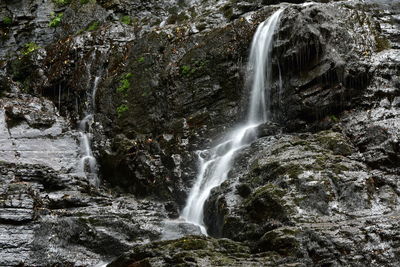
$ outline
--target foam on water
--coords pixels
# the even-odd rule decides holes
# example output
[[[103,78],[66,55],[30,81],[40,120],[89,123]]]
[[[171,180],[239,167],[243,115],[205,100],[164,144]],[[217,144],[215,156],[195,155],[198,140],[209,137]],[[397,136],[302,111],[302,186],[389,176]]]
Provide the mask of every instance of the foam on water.
[[[271,67],[272,65],[271,54],[274,32],[278,24],[283,9],[279,9],[268,19],[259,25],[253,38],[248,66],[249,79],[252,85],[251,90],[249,110],[247,122],[243,125],[234,129],[228,133],[221,143],[210,149],[197,152],[199,160],[199,169],[196,180],[189,194],[186,205],[181,213],[181,217],[187,221],[200,227],[203,234],[207,234],[203,219],[203,214],[204,204],[209,196],[212,189],[220,185],[227,179],[236,152],[251,144],[257,138],[256,133],[257,126],[270,120],[270,101]]]

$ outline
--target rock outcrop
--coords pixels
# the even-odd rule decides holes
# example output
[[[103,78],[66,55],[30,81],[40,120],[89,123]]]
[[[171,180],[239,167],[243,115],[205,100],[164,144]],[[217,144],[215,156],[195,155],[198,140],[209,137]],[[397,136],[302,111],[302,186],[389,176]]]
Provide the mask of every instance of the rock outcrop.
[[[109,266],[175,266],[279,265],[318,266],[342,265],[397,266],[399,262],[398,225],[400,128],[400,5],[391,1],[377,0],[355,1],[284,1],[156,1],[26,0],[4,1],[0,6],[0,266],[52,266],[91,266],[108,262],[126,252]],[[248,93],[245,68],[251,40],[258,24],[280,7],[285,7],[276,36],[273,51],[272,122],[260,127],[258,140],[238,154],[226,182],[213,190],[205,208],[205,221],[210,237],[200,237],[197,227],[176,220],[196,175],[197,165],[196,151],[213,145],[226,130],[243,120],[247,109]],[[100,187],[96,187],[81,168],[78,123],[89,109],[94,116],[90,137],[92,149],[99,166]]]
[[[161,238],[163,221],[168,216],[164,205],[137,199],[127,195],[121,196],[104,189],[95,188],[79,167],[79,153],[78,134],[65,119],[57,114],[57,108],[47,99],[23,94],[6,94],[0,101],[0,126],[1,130],[0,141],[0,177],[1,181],[0,198],[0,226],[1,230],[0,241],[1,253],[0,266],[15,266],[20,264],[30,266],[39,266],[59,264],[75,266],[92,266],[103,261],[107,261],[136,244],[140,244]]]

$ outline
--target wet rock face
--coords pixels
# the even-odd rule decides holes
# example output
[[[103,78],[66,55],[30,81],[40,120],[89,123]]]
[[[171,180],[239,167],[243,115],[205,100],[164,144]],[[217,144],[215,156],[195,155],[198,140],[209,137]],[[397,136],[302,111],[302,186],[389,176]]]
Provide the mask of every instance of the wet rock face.
[[[107,191],[92,187],[91,183],[80,170],[79,159],[78,133],[72,129],[67,121],[56,113],[56,107],[47,99],[24,94],[8,94],[0,99],[0,193],[0,266],[15,266],[19,264],[33,266],[54,265],[52,264],[91,266],[110,259],[138,244],[161,238],[162,232],[162,219],[167,216],[163,205],[144,201],[139,201],[127,196],[112,195]]]
[[[273,91],[273,99],[272,108],[277,119],[282,120],[289,131],[298,127],[321,127],[314,123],[329,114],[336,114],[355,105],[354,101],[369,84],[371,75],[370,62],[372,53],[378,49],[377,39],[382,38],[374,19],[364,9],[349,5],[310,5],[296,8],[287,8],[281,22],[274,51],[276,56],[275,73],[279,82]]]
[[[209,238],[194,236],[190,236],[176,240],[160,242],[138,247],[119,258],[108,265],[113,267],[133,265],[134,266],[172,266],[176,265],[193,266],[225,266],[229,265],[238,266],[258,266],[268,264],[276,264],[285,262],[275,254],[270,254],[255,256],[250,253],[250,249],[245,245],[226,239],[220,239],[218,240]]]
[[[93,76],[99,77],[98,90],[93,100],[96,107],[96,119],[100,126],[95,130],[96,152],[101,162],[102,171],[109,182],[139,196],[153,195],[165,200],[173,199],[182,205],[185,198],[183,191],[184,185],[193,174],[195,161],[191,152],[209,141],[205,138],[217,134],[221,125],[231,125],[240,115],[242,105],[241,90],[243,86],[243,65],[242,58],[246,56],[248,44],[255,26],[242,19],[233,23],[193,36],[189,23],[181,26],[172,25],[165,28],[155,28],[150,32],[136,33],[134,27],[117,22],[100,25],[95,29],[86,31],[61,40],[45,49],[40,49],[35,53],[26,55],[13,65],[9,65],[9,74],[22,84],[30,84],[29,90],[45,95],[57,103],[62,113],[76,120],[87,106],[85,94],[91,93],[94,82]],[[36,68],[25,68],[33,64]]]
[[[113,139],[118,154],[114,158],[109,169],[115,164],[128,166],[123,175],[108,175],[121,177],[116,183],[120,183],[129,177],[135,177],[142,180],[138,186],[143,186],[146,178],[155,180],[146,183],[153,183],[159,193],[159,188],[169,184],[173,190],[170,194],[174,195],[179,189],[177,182],[188,179],[188,172],[192,177],[194,157],[191,152],[205,142],[204,138],[218,131],[216,126],[227,124],[227,116],[232,122],[240,110],[240,87],[242,83],[240,62],[235,60],[245,53],[242,43],[249,41],[244,38],[240,39],[238,34],[246,34],[245,29],[247,23],[240,21],[237,30],[232,25],[205,34],[192,36],[188,35],[185,26],[173,28],[175,38],[163,32],[148,34],[128,45],[126,55],[127,60],[122,62],[113,72],[114,79],[107,79],[99,92],[99,110],[112,134],[123,133],[126,142],[116,138]],[[142,172],[137,165],[148,165],[150,170]],[[117,126],[108,124],[112,120],[117,120]],[[159,161],[150,160],[150,155]],[[153,166],[159,170],[150,171]],[[147,146],[146,153],[141,152]],[[180,166],[192,167],[184,169]],[[153,191],[148,185],[144,186]],[[149,161],[143,159],[148,157]]]
[[[39,46],[48,44],[57,37],[53,28],[47,27],[50,19],[50,13],[55,11],[54,4],[48,0],[43,2],[41,1],[18,0],[16,1],[3,1],[0,5],[0,16],[1,20],[0,25],[0,44],[2,48],[0,52],[0,59],[4,59],[11,56],[17,49],[21,49],[28,43],[33,42]]]
[[[351,96],[346,96],[344,102],[329,112],[329,116],[321,120],[317,116],[325,116],[319,111],[310,111],[304,106],[298,110],[311,112],[304,129],[316,118],[318,123],[311,127],[315,129],[330,128],[335,130],[306,134],[276,135],[260,139],[239,155],[228,181],[214,191],[206,204],[205,219],[210,234],[253,243],[255,251],[273,250],[282,255],[300,255],[316,264],[369,264],[373,263],[388,264],[398,261],[392,239],[383,238],[391,235],[396,224],[398,193],[398,130],[398,110],[396,105],[398,72],[399,54],[396,48],[399,43],[393,42],[382,50],[379,43],[381,39],[391,40],[392,24],[382,28],[373,28],[371,38],[362,49],[368,52],[364,56],[349,54],[350,66],[365,66],[369,77],[362,85],[356,81],[342,84],[344,90],[356,92]],[[299,107],[308,101],[322,110],[326,102],[318,96],[326,90],[330,95],[333,89],[319,77],[311,83],[316,85],[313,95],[303,93],[291,95],[303,100],[295,104]],[[319,55],[322,59],[312,58],[316,53],[310,53],[307,58],[301,71],[305,77],[314,75],[312,62],[316,62],[317,70],[326,60],[334,62],[323,44]],[[343,58],[351,45],[336,43],[336,49]],[[367,12],[375,21],[390,21],[390,12],[376,16]],[[367,74],[363,70],[356,72],[348,71],[350,76]],[[328,96],[329,105],[335,106],[335,97]],[[376,227],[383,229],[382,235],[376,236],[374,232]],[[364,235],[365,231],[375,237],[367,240]],[[293,111],[287,116],[302,117]],[[364,7],[364,11],[373,11],[375,7]],[[285,17],[280,32],[285,30]],[[350,7],[345,12],[353,13],[354,9]],[[367,246],[359,246],[359,242],[370,244]],[[335,41],[329,41],[330,46],[335,45]],[[279,101],[289,101],[284,96]],[[378,244],[386,249],[377,249]],[[336,63],[331,67],[337,70]],[[279,41],[275,49],[279,50]],[[318,39],[325,35],[318,34]],[[341,109],[348,109],[341,114]],[[313,38],[305,40],[314,42]]]
[[[399,108],[396,101],[399,94],[398,85],[399,76],[398,69],[398,50],[391,49],[380,52],[373,57],[372,65],[375,75],[361,100],[365,108],[364,110],[356,109],[344,114],[343,119],[346,134],[353,139],[355,144],[359,149],[368,165],[375,169],[391,169],[398,170],[399,154],[399,134],[397,130],[399,125]]]
[[[250,15],[238,19],[217,13],[222,10],[227,11],[226,2],[219,3],[220,9],[211,8],[211,3],[193,3],[193,10],[186,2],[179,3],[175,11],[169,6],[175,3],[154,3],[151,10],[145,4],[129,3],[123,1],[83,5],[75,2],[61,7],[65,16],[62,21],[63,32],[68,36],[44,49],[26,55],[8,67],[8,72],[18,81],[34,92],[42,94],[56,102],[62,113],[77,121],[87,106],[86,95],[92,93],[95,76],[99,78],[98,88],[93,100],[96,108],[95,153],[100,161],[101,171],[111,184],[141,197],[152,195],[164,200],[173,200],[183,205],[185,198],[185,192],[195,174],[196,158],[192,152],[209,144],[209,137],[219,136],[221,127],[231,127],[234,122],[242,119],[246,106],[245,60],[255,27],[277,8],[264,6],[272,3],[260,3],[246,2],[249,9],[243,9],[244,2],[230,4],[232,9],[241,9],[242,14],[251,11]],[[289,7],[284,12],[275,48],[274,72],[276,77],[272,97],[272,107],[277,121],[283,122],[289,131],[302,127],[310,129],[329,127],[329,122],[321,122],[320,118],[329,113],[335,114],[352,105],[351,98],[357,96],[369,81],[369,66],[364,58],[372,53],[377,42],[370,33],[376,31],[374,20],[362,10],[359,15],[352,6],[309,5]],[[148,11],[147,18],[151,21],[158,15],[166,19],[166,23],[151,23],[142,17]],[[202,21],[199,15],[211,12],[207,19],[213,17],[212,21]],[[138,21],[124,21],[134,15],[139,17]],[[199,30],[199,22],[208,25]],[[186,19],[180,20],[186,13],[191,13]],[[351,23],[358,18],[358,27]],[[171,14],[177,14],[176,21],[171,18]]]
[[[314,133],[274,135],[261,138],[238,155],[228,180],[220,187],[215,189],[206,204],[205,219],[210,234],[251,243],[254,251],[275,251],[282,255],[295,255],[318,265],[378,264],[389,265],[399,261],[393,236],[397,224],[398,182],[399,175],[398,162],[398,109],[396,105],[399,58],[398,41],[392,42],[382,50],[379,46],[380,38],[392,41],[392,25],[383,23],[391,20],[399,9],[379,15],[373,12],[377,6],[364,6],[362,10],[371,18],[382,23],[377,35],[371,34],[371,49],[368,55],[351,55],[349,66],[366,66],[368,70],[368,82],[360,87],[343,83],[344,91],[356,89],[357,93],[346,98],[348,104],[336,108],[324,119],[309,118],[303,127],[295,130],[314,129]],[[325,81],[320,80],[314,84],[321,87],[314,92],[318,95],[326,89],[329,95],[333,88],[323,85]],[[312,94],[315,98],[311,103],[323,109],[326,102]],[[337,44],[335,50],[345,54],[350,45]],[[313,70],[307,70],[304,76],[313,75]],[[309,97],[305,94],[294,95],[305,99]],[[354,7],[350,7],[346,12],[354,13]],[[381,235],[375,232],[377,228],[382,229]],[[326,52],[322,52],[322,57],[327,59]],[[328,45],[334,45],[335,41],[330,41]],[[306,102],[298,102],[299,107]],[[329,96],[328,101],[335,100]]]
[[[58,170],[73,171],[77,165],[77,153],[79,153],[76,137],[70,133],[65,133],[65,130],[68,126],[67,122],[60,117],[55,116],[56,108],[51,102],[42,98],[38,98],[27,95],[10,95],[6,98],[2,98],[0,116],[2,152],[0,159],[5,162],[13,163],[17,162],[21,163],[37,163]]]
[[[113,262],[111,266],[228,265],[390,265],[398,263],[399,139],[400,80],[399,73],[399,6],[389,1],[319,1],[305,5],[285,5],[274,47],[272,105],[274,121],[259,128],[260,139],[238,154],[228,180],[213,191],[205,206],[205,220],[210,236],[229,238],[235,241],[194,236],[173,241],[149,242],[200,233],[198,228],[176,220],[196,173],[196,159],[194,151],[211,145],[224,131],[244,117],[248,95],[245,64],[252,36],[257,26],[278,8],[279,1],[95,1],[72,1],[68,4],[56,4],[52,1],[2,1],[0,5],[0,230],[0,265],[67,265],[92,266],[128,252]],[[89,109],[94,113],[93,133],[93,151],[99,162],[103,187],[95,189],[78,167],[80,154],[76,124]],[[48,24],[62,12],[62,20],[56,28]],[[288,1],[296,4],[304,1]]]
[[[196,159],[191,151],[204,147],[210,141],[206,138],[220,134],[220,127],[228,127],[243,116],[246,102],[244,77],[245,73],[243,58],[246,58],[251,38],[257,24],[265,19],[275,8],[263,8],[259,5],[248,10],[258,10],[251,21],[241,18],[224,25],[227,19],[218,17],[200,32],[194,29],[199,21],[197,17],[178,22],[171,22],[165,26],[153,24],[151,28],[142,28],[143,21],[129,25],[116,21],[99,9],[109,8],[110,14],[119,15],[126,2],[95,5],[72,5],[65,8],[64,26],[75,25],[74,18],[86,18],[89,9],[99,16],[95,21],[104,21],[59,41],[45,50],[39,50],[40,59],[27,55],[21,59],[23,67],[26,60],[35,66],[35,71],[26,73],[20,71],[13,75],[25,84],[29,83],[33,91],[42,93],[60,104],[61,112],[76,119],[85,108],[85,94],[92,90],[93,76],[98,76],[100,80],[95,98],[97,119],[101,126],[96,133],[96,152],[101,162],[102,171],[109,182],[139,196],[155,195],[161,199],[176,200],[182,205],[185,198],[184,189],[193,177]],[[311,123],[330,110],[340,110],[349,105],[341,100],[358,94],[360,87],[364,87],[368,77],[367,69],[358,54],[350,53],[353,47],[343,47],[344,42],[360,42],[354,46],[359,54],[372,49],[373,40],[359,38],[362,33],[343,36],[339,33],[348,31],[345,25],[336,27],[339,16],[352,16],[354,12],[345,6],[339,15],[334,12],[334,7],[317,6],[288,8],[284,15],[275,50],[281,59],[280,63],[275,62],[274,68],[281,71],[281,84],[286,88],[284,93],[279,93],[278,78],[274,88],[279,97],[273,94],[273,108],[276,112],[277,120],[284,120],[288,129]],[[131,5],[130,14],[143,14],[145,6]],[[350,72],[356,72],[363,82],[351,81]],[[194,6],[201,13],[208,11],[207,4]],[[347,67],[342,63],[347,60],[353,62]],[[180,9],[185,10],[186,4],[182,3]],[[164,7],[160,12],[164,14],[168,8]],[[354,70],[363,67],[361,73]],[[301,24],[309,24],[302,29]],[[212,26],[218,21],[220,25]]]
[[[340,133],[328,131],[310,135],[286,135],[262,138],[240,154],[232,171],[230,179],[219,188],[214,190],[206,205],[205,212],[205,221],[211,235],[226,237],[239,241],[252,242],[254,251],[275,251],[283,255],[295,255],[300,254],[318,264],[326,263],[337,264],[353,264],[357,262],[368,263],[375,260],[383,263],[388,262],[386,257],[397,260],[395,250],[389,246],[395,239],[383,239],[379,238],[374,241],[388,248],[372,257],[364,257],[365,253],[370,254],[375,251],[374,247],[359,247],[356,242],[368,242],[363,235],[357,236],[371,227],[397,224],[392,218],[396,218],[399,197],[397,190],[396,174],[376,169],[372,170],[361,160],[350,140]],[[321,243],[310,250],[312,239],[329,241],[329,251],[323,253],[323,258],[319,258],[315,255],[326,249]],[[350,236],[346,236],[347,229],[355,227],[359,230]],[[246,185],[248,193],[243,195],[239,189]],[[392,233],[393,228],[383,230],[387,236]],[[335,255],[340,255],[341,261],[337,260]]]

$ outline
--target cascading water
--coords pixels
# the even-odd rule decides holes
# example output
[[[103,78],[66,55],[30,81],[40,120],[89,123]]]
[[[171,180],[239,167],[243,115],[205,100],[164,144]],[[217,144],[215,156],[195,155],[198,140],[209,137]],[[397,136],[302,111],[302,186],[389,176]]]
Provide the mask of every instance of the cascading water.
[[[198,152],[199,162],[199,172],[195,183],[190,192],[186,205],[183,210],[181,215],[186,221],[199,226],[203,234],[207,234],[204,226],[203,217],[203,210],[204,204],[209,196],[212,189],[218,186],[225,181],[230,170],[233,159],[237,151],[252,143],[256,138],[256,130],[257,126],[270,120],[270,114],[269,110],[270,104],[271,64],[272,66],[271,54],[274,32],[278,24],[283,9],[279,9],[267,20],[259,25],[252,42],[250,56],[248,64],[248,78],[252,85],[251,90],[249,112],[247,122],[242,126],[235,129],[227,135],[223,142],[211,149]]]
[[[85,113],[85,116],[79,123],[80,140],[81,152],[80,167],[83,173],[89,178],[89,182],[94,186],[98,187],[100,183],[98,178],[97,171],[97,164],[96,159],[93,154],[91,146],[92,132],[92,126],[94,122],[95,97],[100,77],[96,76],[93,81],[92,90],[91,94],[87,94],[87,109]],[[89,65],[88,70],[89,78],[90,76],[90,67]],[[90,79],[89,82],[88,88],[90,85]]]

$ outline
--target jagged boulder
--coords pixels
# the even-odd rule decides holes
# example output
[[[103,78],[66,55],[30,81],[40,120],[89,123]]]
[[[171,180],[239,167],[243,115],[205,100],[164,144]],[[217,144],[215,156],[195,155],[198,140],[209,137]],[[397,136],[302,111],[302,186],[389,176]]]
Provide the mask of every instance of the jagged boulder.
[[[132,250],[112,263],[118,267],[125,264],[184,265],[374,265],[398,265],[399,137],[399,5],[390,1],[343,1],[338,3],[270,6],[282,1],[101,1],[72,1],[66,4],[19,0],[1,2],[0,7],[0,92],[0,181],[1,265],[93,265]],[[247,100],[245,63],[251,38],[258,24],[280,7],[285,7],[273,50],[272,112],[275,120],[260,127],[259,140],[238,154],[227,181],[220,187],[214,189],[205,207],[205,222],[211,235],[235,240],[195,237],[138,246],[144,243],[198,232],[197,227],[162,220],[177,217],[196,172],[195,150],[210,146],[225,130],[244,118]],[[76,125],[88,108],[94,113],[93,134],[93,153],[99,160],[104,188],[95,189],[84,175],[74,173],[79,158]],[[138,200],[127,193],[149,200]],[[55,28],[49,23],[59,23]]]
[[[77,131],[72,129],[67,121],[57,113],[57,109],[52,102],[44,98],[23,94],[8,94],[0,98],[0,262],[0,266],[14,266],[18,265],[39,266],[56,264],[90,266],[109,260],[132,248],[134,245],[158,239],[163,235],[163,219],[168,217],[166,209],[163,204],[138,200],[128,196],[122,197],[103,188],[95,188],[88,177],[83,174],[79,162],[80,151]],[[174,212],[173,208],[169,208],[170,212]]]
[[[377,170],[370,170],[368,166],[358,160],[355,153],[356,149],[342,133],[329,131],[313,134],[272,136],[262,138],[240,153],[228,180],[219,188],[214,190],[205,207],[205,222],[211,235],[219,237],[226,237],[239,241],[251,243],[255,251],[275,251],[282,255],[295,255],[300,254],[318,264],[329,262],[336,264],[352,264],[358,262],[370,263],[371,258],[362,256],[366,253],[370,255],[374,248],[358,247],[357,240],[365,240],[357,233],[347,237],[344,230],[354,224],[360,229],[367,229],[374,225],[397,224],[391,219],[397,216],[396,207],[399,197],[393,183],[393,174]],[[310,242],[313,238],[330,240],[329,251],[324,252],[324,258],[316,258],[309,250]],[[387,263],[386,256],[397,261],[393,247],[382,253],[378,253],[372,258]],[[387,240],[379,239],[382,245],[389,247],[395,239]],[[247,194],[241,194],[241,188],[247,186]],[[319,244],[314,250],[323,250],[323,245]],[[384,231],[387,236],[393,229],[389,229]],[[342,242],[346,243],[345,250],[340,246]],[[326,230],[323,225],[330,225]],[[339,255],[340,260],[335,259]]]
[[[184,238],[176,240],[159,242],[137,247],[110,263],[108,266],[113,267],[126,266],[131,265],[136,266],[175,266],[179,265],[186,266],[226,266],[230,265],[235,266],[261,266],[287,263],[298,264],[294,258],[286,259],[280,258],[276,253],[269,253],[254,255],[248,247],[242,244],[226,239],[216,239],[194,236],[188,236]]]

